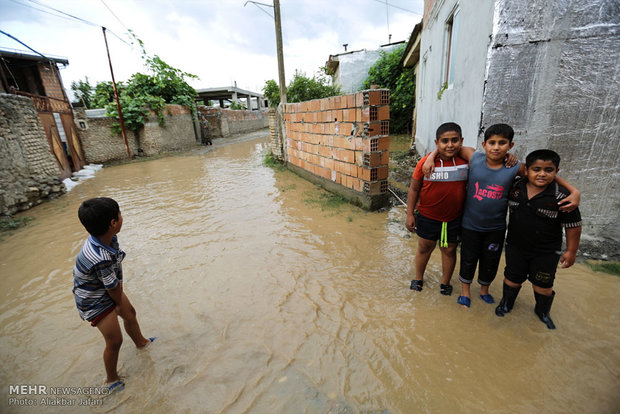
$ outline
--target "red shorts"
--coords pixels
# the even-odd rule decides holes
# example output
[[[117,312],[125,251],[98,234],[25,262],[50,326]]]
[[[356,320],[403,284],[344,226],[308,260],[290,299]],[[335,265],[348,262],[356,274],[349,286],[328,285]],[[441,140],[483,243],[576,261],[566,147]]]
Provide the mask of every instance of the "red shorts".
[[[100,314],[90,321],[91,326],[95,327],[97,324],[109,314],[115,310],[116,306],[114,305],[113,305]]]

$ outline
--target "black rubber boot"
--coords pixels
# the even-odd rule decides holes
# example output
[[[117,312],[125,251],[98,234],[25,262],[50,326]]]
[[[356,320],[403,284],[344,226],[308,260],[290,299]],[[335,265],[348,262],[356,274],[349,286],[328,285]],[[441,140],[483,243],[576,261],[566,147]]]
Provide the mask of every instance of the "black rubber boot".
[[[422,291],[423,287],[423,280],[412,280],[411,282],[410,289],[413,290],[418,291]]]
[[[556,292],[552,292],[552,296],[548,296],[535,292],[534,292],[536,304],[535,307],[535,313],[543,323],[545,323],[548,329],[556,329],[555,325],[549,315],[550,309]]]
[[[521,286],[515,288],[508,285],[505,282],[503,285],[503,295],[501,300],[499,304],[495,310],[496,315],[502,317],[507,313],[511,311],[514,305],[516,299],[520,291]]]

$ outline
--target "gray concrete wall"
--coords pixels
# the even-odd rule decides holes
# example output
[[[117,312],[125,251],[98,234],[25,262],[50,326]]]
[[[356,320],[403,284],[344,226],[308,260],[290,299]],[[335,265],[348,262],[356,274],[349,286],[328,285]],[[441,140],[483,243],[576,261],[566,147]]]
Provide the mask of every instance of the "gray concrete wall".
[[[620,3],[616,0],[575,0],[568,2],[532,2],[525,0],[497,1],[493,44],[490,50],[487,83],[482,110],[482,127],[504,121],[512,125],[516,132],[514,152],[522,159],[533,150],[545,147],[557,151],[562,158],[560,174],[583,192],[581,209],[584,220],[584,248],[598,240],[605,241],[597,246],[598,254],[619,254],[620,228],[617,224],[620,219],[620,121],[620,90],[618,52],[620,48]]]
[[[258,111],[234,110],[199,106],[199,110],[205,117],[209,125],[209,133],[211,137],[227,137],[243,133],[250,132],[269,127],[269,110],[265,109]]]
[[[192,117],[188,109],[179,105],[167,105],[165,111],[165,125],[160,128],[157,117],[153,112],[149,117],[145,125],[137,134],[128,130],[127,135],[131,156],[151,156],[166,152],[184,150],[197,146]],[[111,131],[111,126],[118,121],[93,111],[89,111],[85,114],[81,111],[76,111],[76,122],[80,135],[85,158],[88,163],[106,163],[116,161],[122,161],[127,159],[126,147],[122,135]]]
[[[419,73],[416,84],[418,88],[416,99],[417,111],[417,127],[415,135],[416,148],[421,155],[434,148],[435,132],[438,126],[445,122],[455,122],[462,126],[465,146],[476,146],[479,128],[489,41],[493,28],[494,0],[465,1],[446,0],[442,2],[436,1],[422,33],[421,41]],[[438,99],[438,94],[444,82],[443,75],[446,62],[446,22],[456,7],[459,11],[458,25],[455,31],[456,37],[453,45],[454,51],[454,80]]]
[[[19,211],[25,210],[46,200],[58,197],[65,192],[65,187],[61,180],[59,169],[50,150],[42,125],[31,99],[19,96],[0,93],[0,215],[9,215]]]
[[[165,125],[161,127],[155,114],[151,114],[144,126],[139,132],[139,143],[144,155],[148,156],[155,155],[166,152],[184,150],[194,147],[198,145],[191,115],[188,108],[178,105],[166,105]]]

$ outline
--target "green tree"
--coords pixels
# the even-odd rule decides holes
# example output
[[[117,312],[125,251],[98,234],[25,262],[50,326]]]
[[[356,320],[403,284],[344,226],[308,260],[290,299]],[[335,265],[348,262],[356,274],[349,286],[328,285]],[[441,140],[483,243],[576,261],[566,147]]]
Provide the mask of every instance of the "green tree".
[[[316,74],[311,78],[307,77],[303,72],[296,70],[293,78],[287,87],[287,101],[293,103],[339,95],[341,95],[340,88],[331,84],[329,79],[323,71]],[[280,92],[278,84],[273,80],[268,80],[263,88],[264,95],[269,101],[269,105],[273,107],[277,106],[280,102]]]
[[[277,107],[280,102],[280,90],[278,84],[273,80],[267,80],[263,89],[263,94],[268,100],[270,107]]]
[[[400,61],[405,49],[404,45],[387,53],[382,50],[380,59],[370,68],[368,77],[364,83],[364,88],[367,89],[374,84],[378,85],[382,88],[386,88],[390,89],[390,129],[392,133],[405,133],[410,131],[414,104],[415,88],[415,77],[413,68],[404,68],[400,65]]]
[[[132,75],[126,85],[117,82],[117,88],[125,126],[130,130],[137,131],[145,124],[150,110],[155,112],[158,118],[159,124],[163,126],[165,122],[164,111],[166,104],[179,104],[192,108],[192,116],[196,117],[193,109],[196,90],[187,83],[186,78],[198,79],[196,75],[182,71],[169,65],[156,55],[151,57],[145,51],[143,42],[130,31],[130,34],[138,44],[141,50],[142,58],[149,73],[145,74],[139,72]],[[95,89],[95,103],[105,107],[107,115],[119,119],[111,82],[99,82]],[[112,129],[120,132],[120,124],[115,124]]]
[[[78,103],[80,103],[84,108],[88,109],[92,107],[93,88],[89,82],[88,77],[85,77],[84,81],[80,80],[76,82],[77,81],[72,81],[71,85],[71,89],[73,92]]]

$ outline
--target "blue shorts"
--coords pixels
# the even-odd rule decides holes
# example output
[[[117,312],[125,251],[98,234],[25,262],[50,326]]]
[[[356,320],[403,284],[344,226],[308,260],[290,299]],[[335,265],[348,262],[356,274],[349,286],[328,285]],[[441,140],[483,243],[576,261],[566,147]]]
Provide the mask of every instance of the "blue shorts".
[[[434,241],[440,240],[441,236],[442,222],[428,218],[417,212],[415,219],[416,219],[416,234],[421,238]],[[447,223],[447,239],[448,243],[457,243],[460,241],[461,231],[461,217],[458,218]]]

